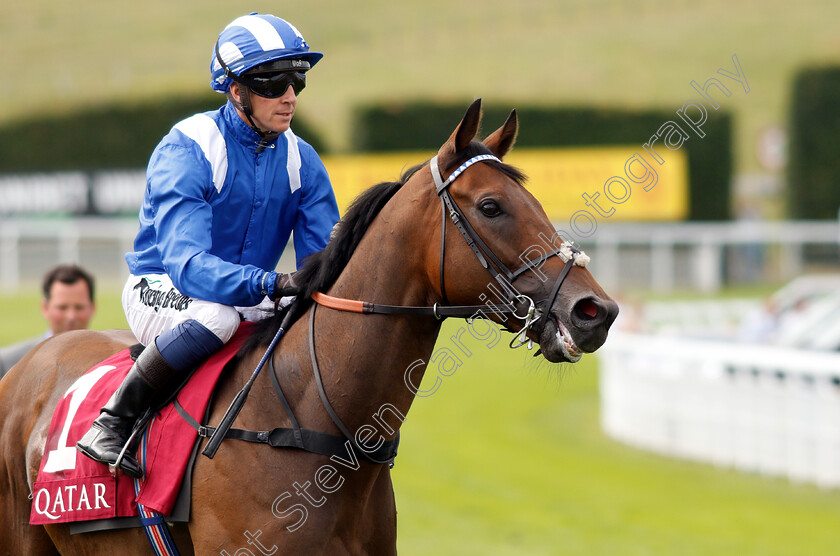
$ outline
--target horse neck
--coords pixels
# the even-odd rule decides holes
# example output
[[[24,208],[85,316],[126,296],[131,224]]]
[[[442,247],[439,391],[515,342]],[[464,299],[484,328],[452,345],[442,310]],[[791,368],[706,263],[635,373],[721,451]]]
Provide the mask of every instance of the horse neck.
[[[319,339],[318,358],[326,389],[337,412],[351,430],[371,421],[371,416],[387,405],[405,417],[415,396],[403,380],[407,369],[412,367],[412,384],[419,384],[424,366],[418,368],[417,361],[428,361],[440,329],[440,322],[428,316],[367,315],[337,311],[319,307],[315,316],[315,335]],[[417,213],[417,204],[410,202],[411,193],[401,190],[371,225],[347,267],[328,293],[335,296],[381,304],[402,305],[428,305],[434,294],[426,278],[427,274],[424,264],[429,243],[428,230],[433,229],[438,213],[428,210],[420,214],[407,214],[406,205]]]

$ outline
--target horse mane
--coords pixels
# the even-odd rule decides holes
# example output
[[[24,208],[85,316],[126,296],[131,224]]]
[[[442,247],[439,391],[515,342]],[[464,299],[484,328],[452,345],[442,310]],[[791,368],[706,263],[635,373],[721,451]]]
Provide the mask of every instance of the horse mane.
[[[294,281],[301,288],[294,303],[296,314],[291,322],[298,320],[311,303],[311,295],[317,291],[325,291],[332,286],[346,267],[368,228],[387,202],[397,193],[413,174],[423,166],[425,162],[407,169],[397,181],[379,183],[365,191],[356,198],[342,219],[336,224],[328,244],[324,249],[309,256],[305,259],[301,268],[294,274]],[[243,345],[241,352],[245,353],[258,346],[269,344],[279,328],[288,308],[273,316],[258,323],[254,332]]]
[[[381,182],[368,189],[355,199],[344,217],[336,224],[328,244],[324,249],[307,257],[301,268],[295,275],[294,281],[304,289],[298,296],[308,300],[315,291],[325,291],[333,285],[343,271],[373,221],[390,199],[397,193],[413,174],[421,168],[422,164],[411,167],[405,171],[397,182]]]
[[[425,166],[429,161],[425,161],[405,170],[397,182],[383,182],[373,186],[358,196],[333,231],[329,242],[324,249],[307,257],[302,266],[294,275],[294,281],[301,288],[292,307],[296,314],[292,316],[292,323],[296,322],[306,311],[312,303],[311,295],[317,291],[325,292],[334,284],[347,265],[370,225],[386,204],[416,172]],[[253,334],[247,339],[240,351],[242,355],[260,346],[268,345],[276,333],[289,307],[271,317],[258,323]],[[473,142],[456,156],[458,164],[478,154],[493,154],[484,144],[478,141]],[[524,182],[525,178],[521,171],[504,163],[489,162],[521,186]]]

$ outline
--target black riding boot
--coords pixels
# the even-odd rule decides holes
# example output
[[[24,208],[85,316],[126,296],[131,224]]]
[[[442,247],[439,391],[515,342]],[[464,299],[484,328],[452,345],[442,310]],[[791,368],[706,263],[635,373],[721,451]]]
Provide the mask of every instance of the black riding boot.
[[[180,374],[168,364],[161,355],[153,341],[140,354],[121,385],[102,409],[100,415],[93,423],[92,427],[77,444],[77,450],[96,461],[106,464],[114,464],[127,441],[137,419],[156,401],[167,395],[166,386],[173,383],[172,379]],[[119,467],[130,477],[141,477],[143,473],[135,456],[127,449]]]

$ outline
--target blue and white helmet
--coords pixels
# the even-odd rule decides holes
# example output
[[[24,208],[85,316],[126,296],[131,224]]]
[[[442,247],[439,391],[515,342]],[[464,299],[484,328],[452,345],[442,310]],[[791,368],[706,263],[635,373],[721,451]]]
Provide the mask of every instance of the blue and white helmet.
[[[214,46],[210,65],[211,77],[211,86],[216,92],[226,93],[232,82],[217,58],[217,51],[226,65],[234,75],[239,76],[253,68],[269,62],[285,59],[305,60],[311,68],[323,57],[323,53],[310,51],[308,45],[298,30],[291,24],[277,16],[254,13],[234,19],[222,32]]]

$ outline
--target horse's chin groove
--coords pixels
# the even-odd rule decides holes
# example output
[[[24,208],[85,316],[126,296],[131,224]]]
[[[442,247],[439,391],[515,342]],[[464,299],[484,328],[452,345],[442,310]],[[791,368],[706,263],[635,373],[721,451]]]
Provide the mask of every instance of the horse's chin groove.
[[[539,343],[542,355],[549,361],[554,363],[567,362],[574,363],[580,360],[583,352],[575,343],[569,331],[558,318],[553,315],[546,320],[539,334]]]

